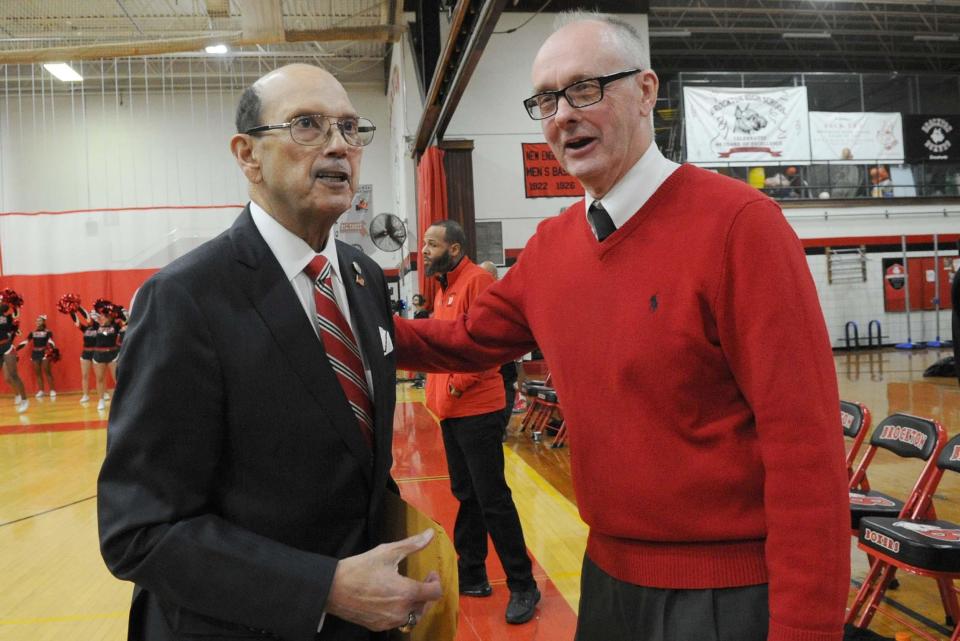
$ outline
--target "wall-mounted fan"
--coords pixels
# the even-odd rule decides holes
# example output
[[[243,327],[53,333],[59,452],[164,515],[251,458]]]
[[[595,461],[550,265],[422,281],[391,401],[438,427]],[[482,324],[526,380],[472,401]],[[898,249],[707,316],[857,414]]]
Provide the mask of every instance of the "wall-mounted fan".
[[[404,246],[407,236],[406,228],[402,220],[394,214],[382,213],[373,218],[369,226],[369,235],[375,246],[381,250],[389,252],[400,250]]]

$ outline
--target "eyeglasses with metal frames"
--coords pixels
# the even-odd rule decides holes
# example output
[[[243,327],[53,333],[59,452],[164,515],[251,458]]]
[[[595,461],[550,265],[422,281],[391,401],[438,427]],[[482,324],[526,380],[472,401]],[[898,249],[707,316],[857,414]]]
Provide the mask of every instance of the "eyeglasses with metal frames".
[[[369,120],[362,117],[337,117],[320,114],[298,116],[285,123],[257,126],[243,132],[250,135],[278,129],[288,129],[294,142],[306,146],[318,146],[326,144],[329,140],[335,125],[347,144],[360,147],[368,145],[373,139],[376,126]]]
[[[563,96],[571,107],[578,108],[586,107],[599,102],[603,99],[603,90],[606,85],[619,79],[633,75],[642,71],[641,69],[632,69],[604,76],[577,81],[559,90],[542,92],[522,101],[529,116],[535,120],[541,120],[555,115],[558,109],[560,96]]]

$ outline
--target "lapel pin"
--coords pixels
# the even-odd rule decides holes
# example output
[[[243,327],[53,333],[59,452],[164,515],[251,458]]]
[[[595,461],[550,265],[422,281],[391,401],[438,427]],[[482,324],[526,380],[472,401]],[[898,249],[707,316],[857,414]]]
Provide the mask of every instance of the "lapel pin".
[[[365,281],[360,268],[359,264],[354,260],[352,263],[353,270],[355,271],[355,281],[357,285],[361,287],[365,286]]]

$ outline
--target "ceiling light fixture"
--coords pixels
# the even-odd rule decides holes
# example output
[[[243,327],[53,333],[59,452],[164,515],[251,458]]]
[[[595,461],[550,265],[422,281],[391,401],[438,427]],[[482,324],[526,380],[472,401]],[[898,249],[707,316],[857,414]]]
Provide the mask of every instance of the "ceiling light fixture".
[[[914,41],[930,41],[953,42],[960,40],[960,36],[956,33],[948,34],[943,34],[931,33],[929,34],[918,34],[913,36]]]
[[[686,38],[691,36],[691,31],[687,30],[651,30],[648,35],[652,38]]]
[[[822,31],[814,32],[786,32],[782,34],[782,37],[786,39],[828,39],[832,37],[831,33]]]
[[[228,49],[226,45],[222,44],[216,44],[216,45],[205,46],[205,51],[210,54],[217,54],[222,55],[227,53]]]
[[[44,68],[58,79],[65,82],[79,82],[83,80],[82,76],[78,73],[67,63],[48,63],[43,65]]]

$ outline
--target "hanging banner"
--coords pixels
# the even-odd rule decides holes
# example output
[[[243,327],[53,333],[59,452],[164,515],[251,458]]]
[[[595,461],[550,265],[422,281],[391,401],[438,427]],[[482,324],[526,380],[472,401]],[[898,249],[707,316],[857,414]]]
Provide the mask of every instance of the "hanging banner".
[[[341,215],[335,228],[335,237],[343,242],[347,243],[359,249],[368,255],[377,250],[369,236],[369,225],[371,221],[373,209],[372,192],[372,184],[359,184],[350,208]]]
[[[904,144],[907,163],[928,162],[957,162],[960,158],[960,133],[956,130],[960,123],[960,115],[952,114],[928,114],[924,115],[903,115]]]
[[[903,130],[901,113],[867,112],[809,112],[812,157],[814,161],[827,161],[850,164],[869,164],[876,161],[902,163],[904,159]]]
[[[785,88],[703,88],[683,87],[687,161],[703,166],[726,166],[800,164],[809,164],[810,154],[807,113],[807,87]]]
[[[564,170],[554,156],[547,143],[521,143],[522,148],[525,188],[526,198],[584,196],[584,191],[579,181]]]

